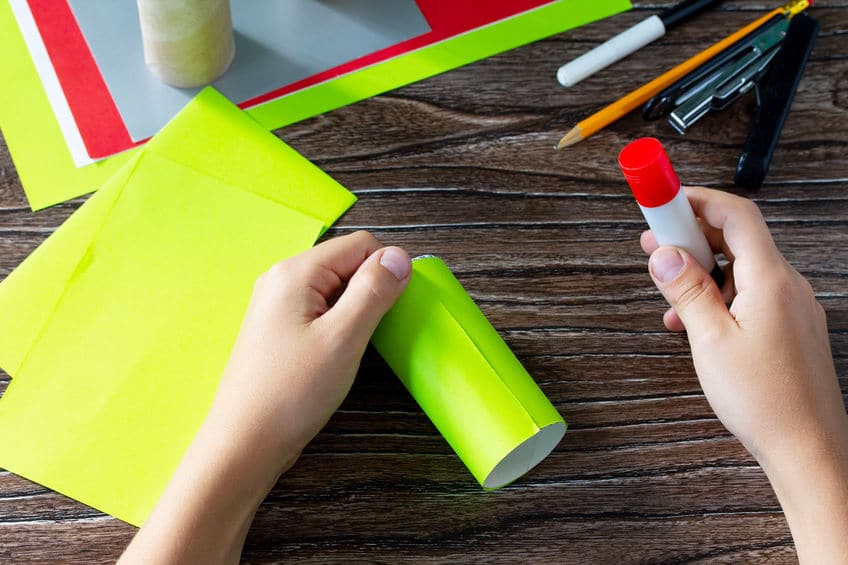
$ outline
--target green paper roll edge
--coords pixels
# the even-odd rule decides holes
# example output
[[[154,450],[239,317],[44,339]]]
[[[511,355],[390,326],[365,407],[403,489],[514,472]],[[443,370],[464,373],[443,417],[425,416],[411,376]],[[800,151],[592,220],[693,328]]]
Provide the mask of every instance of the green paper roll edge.
[[[567,424],[443,261],[435,256],[424,256],[413,259],[411,279],[407,288],[392,309],[386,314],[372,337],[372,343],[480,484],[486,489],[497,489],[519,478],[547,457],[564,436]]]

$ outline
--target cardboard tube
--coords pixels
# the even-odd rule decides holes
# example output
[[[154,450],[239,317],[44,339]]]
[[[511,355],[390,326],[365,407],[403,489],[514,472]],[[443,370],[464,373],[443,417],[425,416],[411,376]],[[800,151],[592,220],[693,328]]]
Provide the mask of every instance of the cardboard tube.
[[[514,481],[544,459],[560,441],[566,431],[566,423],[444,263],[437,257],[426,256],[413,259],[412,276],[407,289],[381,322],[372,339],[373,344],[481,485],[487,489],[495,489]]]
[[[235,52],[229,0],[137,0],[143,43],[145,62],[152,73],[162,81],[177,87],[195,87],[208,84],[223,74],[232,62]]]

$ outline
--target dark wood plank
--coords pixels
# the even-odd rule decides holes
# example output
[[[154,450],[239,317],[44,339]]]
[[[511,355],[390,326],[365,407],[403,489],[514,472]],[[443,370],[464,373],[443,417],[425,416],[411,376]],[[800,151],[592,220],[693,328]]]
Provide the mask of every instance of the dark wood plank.
[[[756,562],[793,563],[796,559],[788,527],[763,472],[713,415],[694,374],[685,336],[667,333],[660,322],[665,305],[648,277],[637,237],[645,227],[615,164],[617,150],[639,134],[662,138],[684,181],[741,193],[732,186],[732,173],[751,120],[751,96],[703,120],[681,138],[662,122],[646,123],[634,114],[567,151],[553,152],[553,143],[577,121],[661,71],[759,16],[768,5],[748,0],[731,0],[570,90],[557,87],[553,72],[562,63],[672,2],[639,3],[633,11],[568,32],[279,130],[276,134],[339,180],[361,199],[326,237],[365,228],[415,254],[432,253],[442,256],[571,425],[564,441],[548,459],[515,484],[495,493],[483,492],[376,353],[369,349],[349,398],[263,505],[248,539],[244,558],[252,563],[360,561],[395,562],[545,561],[563,563]],[[848,396],[848,50],[848,5],[822,0],[812,12],[823,26],[763,189],[753,194],[787,259],[810,280],[828,314],[831,342],[843,393]],[[112,563],[132,536],[134,528],[8,472],[0,470],[0,563]],[[83,202],[85,197],[36,213],[30,212],[6,144],[0,135],[0,278],[4,278]],[[0,396],[11,380],[0,371]]]

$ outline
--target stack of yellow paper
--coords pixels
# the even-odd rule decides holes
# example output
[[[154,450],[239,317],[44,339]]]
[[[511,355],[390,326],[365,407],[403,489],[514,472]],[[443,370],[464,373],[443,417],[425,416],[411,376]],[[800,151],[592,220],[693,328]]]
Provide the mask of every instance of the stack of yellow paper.
[[[355,200],[354,196],[213,90],[204,90],[0,285],[0,366],[14,378],[0,402],[0,466],[136,525],[143,523],[208,410],[257,276],[277,261],[308,248]]]

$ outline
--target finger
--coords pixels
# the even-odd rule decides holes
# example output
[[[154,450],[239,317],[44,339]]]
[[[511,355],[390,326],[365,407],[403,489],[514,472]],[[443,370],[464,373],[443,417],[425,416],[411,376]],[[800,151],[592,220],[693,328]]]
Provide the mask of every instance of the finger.
[[[654,236],[652,230],[643,231],[640,237],[640,245],[643,251],[648,255],[649,255],[659,247],[659,245]]]
[[[266,274],[266,278],[278,279],[292,287],[291,291],[298,295],[306,295],[309,303],[314,302],[320,306],[316,315],[320,315],[327,309],[327,305],[335,300],[347,281],[368,256],[381,247],[380,243],[374,236],[365,231],[359,231],[328,240],[300,254],[280,262],[273,266]]]
[[[725,305],[731,304],[736,295],[733,279],[733,272],[731,266],[727,265],[723,269],[725,281],[721,289],[721,295]],[[685,331],[685,327],[677,314],[673,308],[669,308],[663,315],[663,321],[665,326],[669,331],[676,332]]]
[[[663,322],[666,328],[670,331],[679,333],[685,331],[685,327],[679,317],[676,313],[672,307],[666,310],[663,316]]]
[[[739,268],[735,271],[737,288],[741,290],[746,286],[752,284],[758,276],[782,264],[782,257],[773,240],[763,216],[756,205],[747,199],[721,191],[697,187],[686,187],[686,194],[697,216],[701,218],[711,227],[722,231],[727,251],[734,259]]]
[[[363,350],[384,314],[388,311],[398,298],[408,283],[411,273],[411,260],[403,249],[396,247],[386,247],[370,255],[348,281],[347,287],[330,310],[323,316],[317,319],[316,323],[324,326],[325,330],[338,335],[341,343],[358,351]]]
[[[663,323],[668,330],[674,332],[681,332],[686,330],[677,315],[672,308],[668,308],[663,315]],[[640,244],[643,250],[646,254],[650,255],[660,247],[655,238],[651,230],[642,231],[640,238]]]
[[[735,257],[727,245],[725,240],[723,231],[708,225],[704,221],[699,219],[706,237],[711,248],[716,253],[721,252],[730,262],[734,261]]]
[[[724,283],[721,288],[721,293],[723,301],[727,305],[731,304],[736,295],[736,291],[735,282],[732,264],[726,264],[722,269],[724,276]]]
[[[690,340],[694,344],[700,336],[714,335],[732,326],[734,322],[725,304],[720,291],[708,273],[691,255],[684,250],[672,247],[661,247],[650,256],[649,269],[655,283],[687,330]]]
[[[318,245],[300,256],[305,261],[312,262],[334,273],[342,281],[348,281],[367,258],[382,246],[373,235],[366,231],[361,230],[353,233],[328,240]]]
[[[307,323],[324,314],[343,289],[346,282],[367,257],[380,247],[379,242],[369,232],[360,231],[329,240],[300,254],[277,263],[258,278],[250,308],[271,312],[285,311]]]
[[[714,228],[699,218],[698,219],[699,225],[707,238],[710,248],[716,253],[721,252],[732,262],[734,257],[732,253],[727,247],[722,230]],[[644,252],[649,255],[660,246],[651,230],[645,230],[640,236],[640,244]]]
[[[723,232],[719,229],[711,227],[702,220],[699,219],[699,224],[707,239],[710,247],[715,253],[722,252],[731,262],[733,259],[733,254],[727,247],[724,238]],[[651,230],[645,230],[640,236],[640,245],[643,251],[649,255],[660,246]]]

